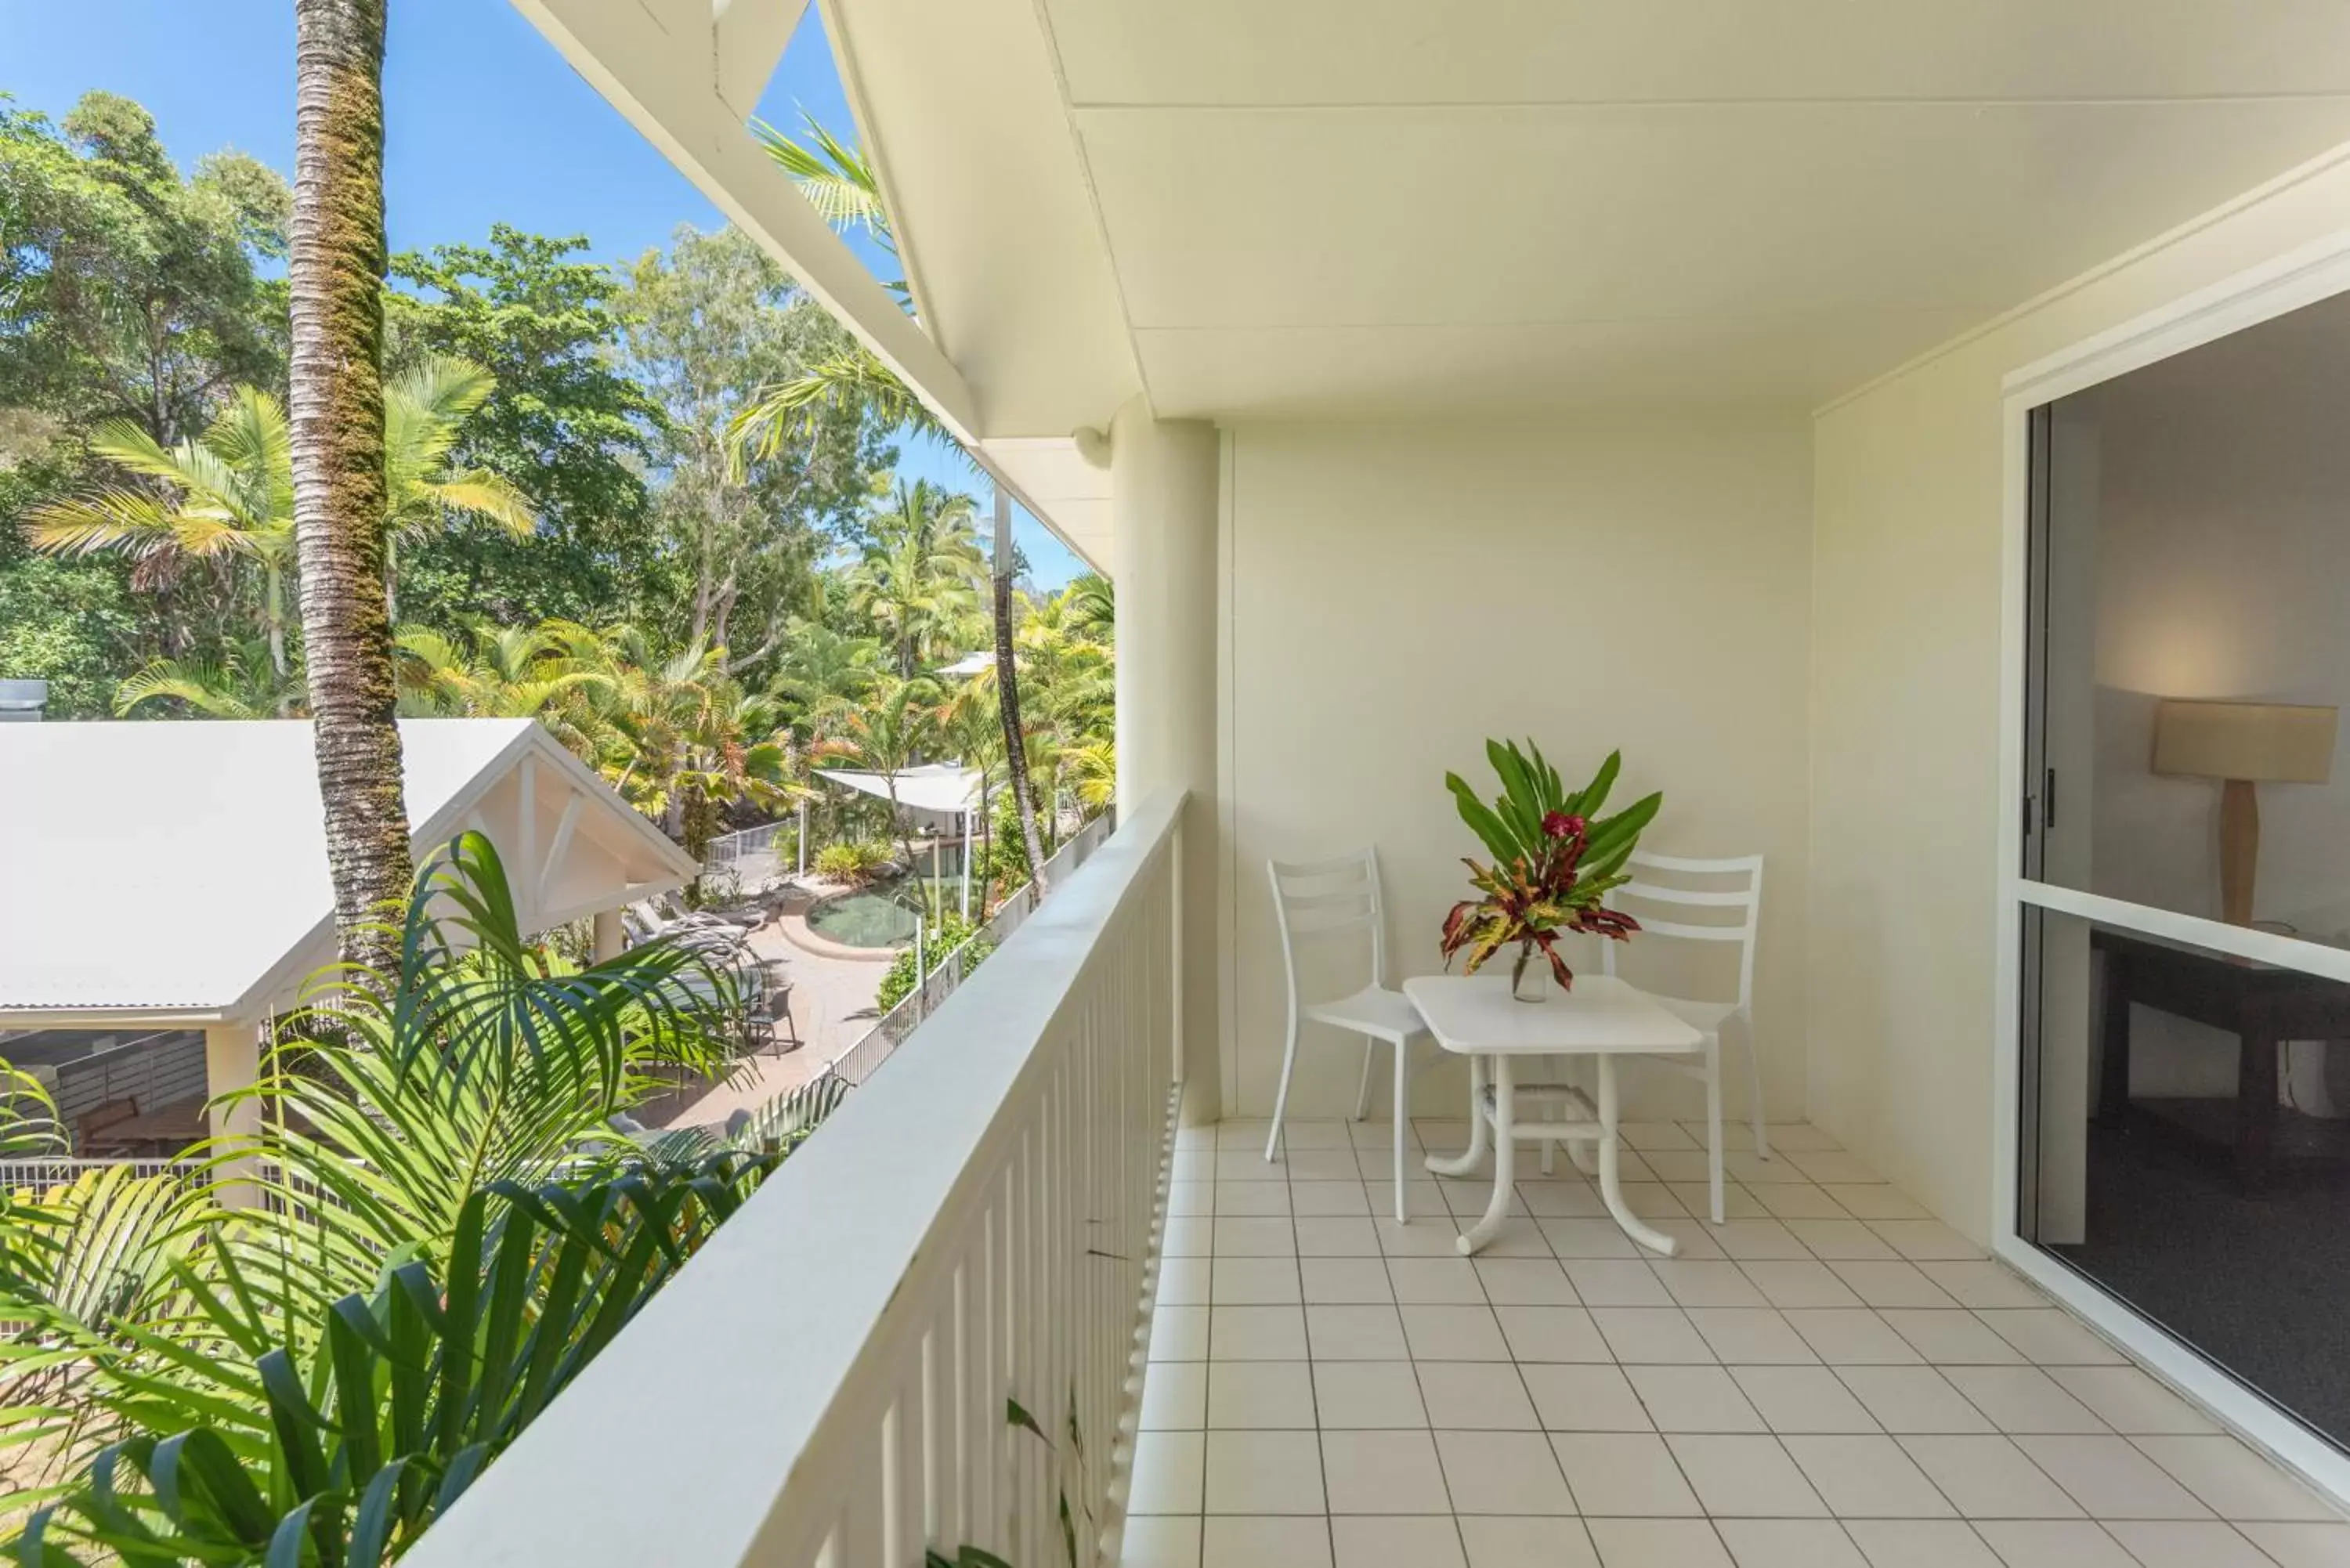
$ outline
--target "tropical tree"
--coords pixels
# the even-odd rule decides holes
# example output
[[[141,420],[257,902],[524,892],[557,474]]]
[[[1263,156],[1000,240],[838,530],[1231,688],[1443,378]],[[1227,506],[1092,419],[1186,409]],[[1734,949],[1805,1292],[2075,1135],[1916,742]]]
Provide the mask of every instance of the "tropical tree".
[[[344,959],[380,973],[391,965],[380,913],[405,896],[412,877],[389,611],[383,591],[388,556],[386,432],[381,373],[384,261],[382,67],[386,0],[296,0],[296,174],[289,261],[291,449],[303,628],[316,754],[339,947]]]
[[[114,696],[114,712],[123,718],[151,701],[175,700],[206,718],[253,720],[300,716],[306,694],[300,675],[277,670],[266,643],[249,641],[229,647],[218,659],[195,654],[179,659],[158,659],[119,684]]]
[[[764,452],[829,410],[853,406],[883,429],[910,429],[970,458],[945,423],[859,340],[795,378],[771,385],[736,419],[733,433],[739,451]],[[751,125],[772,158],[835,229],[860,230],[895,259],[894,234],[875,171],[860,152],[831,135],[811,117],[806,117],[812,145],[803,146],[761,120]],[[995,497],[992,583],[994,641],[1002,678],[997,686],[1011,789],[1034,867],[1035,892],[1046,893],[1033,784],[1026,769],[1017,674],[1011,653],[1014,558],[1007,498],[999,489]],[[901,278],[886,283],[904,308],[911,309],[910,291]]]
[[[477,364],[449,355],[431,354],[401,371],[385,389],[386,434],[385,595],[388,613],[397,619],[398,549],[402,542],[427,539],[445,530],[456,517],[481,518],[517,538],[529,538],[536,524],[532,504],[516,485],[499,474],[482,467],[452,467],[450,459],[463,426],[496,389],[494,378]]]
[[[416,715],[540,719],[567,748],[593,762],[595,728],[589,716],[588,697],[609,682],[602,669],[575,667],[558,622],[529,629],[477,622],[461,638],[415,625],[400,628],[394,640],[403,712]]]
[[[939,737],[939,691],[929,680],[890,680],[864,707],[839,709],[826,739],[817,748],[822,756],[842,760],[858,769],[879,774],[884,779],[893,823],[910,872],[917,863],[912,839],[897,794],[895,774],[918,763]]]
[[[900,679],[910,679],[947,647],[950,631],[977,607],[976,584],[985,572],[972,529],[972,498],[941,490],[923,480],[899,484],[889,504],[868,519],[868,543],[847,579],[847,607],[870,618],[891,642]]]
[[[841,632],[816,619],[796,618],[790,623],[770,690],[795,709],[804,737],[814,740],[825,720],[840,710],[860,706],[887,675],[880,646],[873,639]]]
[[[151,486],[108,485],[86,494],[52,501],[31,508],[24,524],[27,539],[37,551],[68,556],[119,551],[144,563],[207,563],[226,568],[243,561],[259,568],[263,586],[255,609],[272,668],[281,678],[288,672],[286,589],[294,564],[293,492],[289,435],[283,409],[265,391],[239,386],[200,437],[166,447],[137,421],[114,419],[96,427],[89,442],[93,454]]]

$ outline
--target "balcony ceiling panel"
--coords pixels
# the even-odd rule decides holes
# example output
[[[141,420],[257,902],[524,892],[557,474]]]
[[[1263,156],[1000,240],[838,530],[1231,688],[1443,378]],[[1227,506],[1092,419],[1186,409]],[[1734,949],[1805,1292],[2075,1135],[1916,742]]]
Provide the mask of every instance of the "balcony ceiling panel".
[[[1045,0],[1074,103],[1189,105],[1643,102],[1824,99],[2093,99],[2350,92],[2350,14],[2338,0],[1674,0],[1668,5],[1613,0],[1488,0],[1451,5],[1419,0]]]

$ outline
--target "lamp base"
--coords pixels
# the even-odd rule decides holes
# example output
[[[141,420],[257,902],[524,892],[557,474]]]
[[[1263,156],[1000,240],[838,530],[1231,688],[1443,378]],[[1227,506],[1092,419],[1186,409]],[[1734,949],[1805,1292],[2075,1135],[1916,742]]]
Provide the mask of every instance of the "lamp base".
[[[2230,779],[2224,781],[2220,813],[2220,866],[2222,919],[2232,925],[2248,926],[2251,923],[2260,835],[2256,784],[2249,780]]]

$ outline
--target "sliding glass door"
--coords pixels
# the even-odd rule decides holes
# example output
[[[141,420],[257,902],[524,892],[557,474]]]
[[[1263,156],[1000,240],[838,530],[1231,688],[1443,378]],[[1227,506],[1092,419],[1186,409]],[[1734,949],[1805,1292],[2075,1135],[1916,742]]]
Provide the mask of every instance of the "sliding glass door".
[[[2021,985],[2017,1231],[2340,1448],[2350,1448],[2350,791],[2336,715],[2350,690],[2350,306],[2336,297],[2043,405],[2031,415]]]

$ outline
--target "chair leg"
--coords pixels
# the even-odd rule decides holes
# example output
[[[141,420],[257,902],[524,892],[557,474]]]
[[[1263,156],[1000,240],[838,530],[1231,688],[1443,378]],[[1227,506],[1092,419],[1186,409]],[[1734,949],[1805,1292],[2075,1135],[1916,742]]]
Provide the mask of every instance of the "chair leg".
[[[1365,1035],[1363,1042],[1363,1058],[1358,1085],[1358,1096],[1353,1119],[1358,1122],[1366,1119],[1370,1101],[1370,1090],[1373,1062],[1378,1043],[1372,1036]]]
[[[1769,1160],[1771,1157],[1766,1136],[1762,1069],[1758,1043],[1750,1022],[1743,1022],[1739,1032],[1742,1038],[1750,1071],[1751,1117],[1756,1153],[1759,1158]]]
[[[1394,1044],[1394,1086],[1392,1108],[1393,1177],[1396,1215],[1399,1224],[1408,1223],[1405,1180],[1406,1133],[1408,1123],[1408,1044],[1401,1040]]]
[[[1266,1162],[1276,1161],[1287,1097],[1297,1044],[1296,1022],[1293,1016],[1289,1026],[1273,1119],[1265,1152]]]
[[[1712,1223],[1719,1226],[1725,1222],[1725,1198],[1721,1044],[1718,1034],[1709,1039],[1706,1056],[1706,1084],[1711,1214]]]

